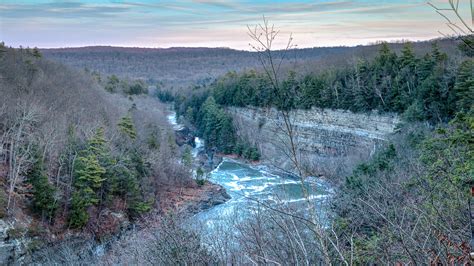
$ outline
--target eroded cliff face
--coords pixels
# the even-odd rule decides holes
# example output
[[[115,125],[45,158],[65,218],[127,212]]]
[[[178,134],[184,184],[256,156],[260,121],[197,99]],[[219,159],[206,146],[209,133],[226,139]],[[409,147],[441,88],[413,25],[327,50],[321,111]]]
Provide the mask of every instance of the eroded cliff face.
[[[335,175],[343,175],[348,173],[359,163],[367,159],[386,142],[388,136],[394,131],[399,119],[397,115],[380,115],[375,112],[368,114],[357,114],[349,111],[322,109],[312,109],[310,110],[298,110],[291,113],[290,117],[295,129],[295,138],[299,151],[301,164],[309,174],[324,175],[328,176]],[[258,146],[265,161],[276,167],[295,172],[294,165],[289,158],[290,147],[288,136],[282,113],[273,108],[266,109],[258,108],[241,108],[231,107],[226,110],[232,115],[238,135]]]

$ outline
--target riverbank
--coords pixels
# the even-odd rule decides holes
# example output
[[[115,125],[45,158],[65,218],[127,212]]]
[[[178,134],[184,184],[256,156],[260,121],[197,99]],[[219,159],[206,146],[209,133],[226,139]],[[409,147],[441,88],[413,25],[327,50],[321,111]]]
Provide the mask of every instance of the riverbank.
[[[230,199],[230,197],[222,186],[210,182],[206,182],[202,185],[194,185],[190,187],[181,188],[169,186],[165,188],[159,197],[160,210],[160,214],[165,215],[173,214],[186,217],[187,216],[193,215],[200,211],[205,210],[217,205],[221,204]]]

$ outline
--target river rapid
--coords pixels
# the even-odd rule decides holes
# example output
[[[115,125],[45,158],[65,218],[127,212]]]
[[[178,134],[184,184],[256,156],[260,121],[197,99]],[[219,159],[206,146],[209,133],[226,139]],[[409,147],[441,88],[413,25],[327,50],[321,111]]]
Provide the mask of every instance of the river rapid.
[[[247,164],[240,161],[228,158],[224,158],[223,160],[214,170],[207,174],[208,181],[220,185],[225,188],[231,199],[226,202],[199,213],[190,218],[188,222],[190,226],[200,231],[209,234],[222,234],[222,230],[232,230],[232,227],[242,223],[258,209],[265,208],[270,206],[277,207],[290,207],[299,209],[305,211],[309,208],[314,208],[320,210],[322,205],[326,202],[331,193],[331,188],[325,181],[315,178],[311,178],[303,183],[297,178],[282,174],[272,170],[272,168],[262,164]],[[195,146],[192,152],[194,159],[204,150],[204,142],[196,136],[195,141]],[[168,120],[175,130],[179,130],[183,128],[176,120],[176,113],[170,112],[168,116]]]

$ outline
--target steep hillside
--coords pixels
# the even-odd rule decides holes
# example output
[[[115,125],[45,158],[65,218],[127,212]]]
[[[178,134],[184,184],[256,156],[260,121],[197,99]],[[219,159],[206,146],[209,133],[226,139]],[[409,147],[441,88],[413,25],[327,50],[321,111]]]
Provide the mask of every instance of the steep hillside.
[[[182,188],[192,192],[198,187],[190,178],[191,172],[180,163],[181,154],[173,140],[174,134],[166,121],[164,113],[157,100],[141,96],[127,96],[108,93],[91,75],[45,59],[38,50],[8,48],[0,45],[0,264],[17,263],[28,263],[29,255],[41,251],[48,258],[49,247],[59,241],[84,237],[90,241],[108,238],[149,212],[159,213],[173,211],[187,199],[180,196]],[[194,198],[188,197],[190,202],[210,199],[197,194],[217,190],[210,185],[196,191]],[[71,252],[70,257],[56,259],[77,263]]]

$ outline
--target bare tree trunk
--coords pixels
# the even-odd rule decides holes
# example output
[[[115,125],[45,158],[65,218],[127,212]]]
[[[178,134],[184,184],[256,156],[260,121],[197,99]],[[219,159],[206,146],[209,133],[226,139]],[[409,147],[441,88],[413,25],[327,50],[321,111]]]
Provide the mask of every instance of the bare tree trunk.
[[[16,131],[11,136],[15,136],[9,140],[9,147],[8,180],[9,184],[7,206],[8,214],[14,207],[14,192],[17,185],[20,181],[20,176],[28,167],[31,159],[31,155],[30,153],[32,144],[29,133],[27,130],[35,121],[36,111],[29,107],[22,107],[27,109],[23,109],[21,112],[20,117],[17,118],[12,127]]]
[[[284,123],[281,133],[286,137],[286,140],[282,140],[284,146],[288,148],[287,154],[300,179],[301,184],[301,188],[310,212],[311,222],[311,231],[315,233],[315,236],[319,243],[323,258],[326,265],[332,265],[331,257],[326,240],[334,246],[335,244],[326,235],[324,227],[319,220],[311,203],[311,199],[305,184],[306,173],[302,168],[300,154],[300,148],[298,145],[296,127],[293,122],[291,106],[285,102],[289,97],[281,92],[279,77],[280,67],[284,59],[287,52],[293,47],[291,36],[280,60],[277,62],[272,53],[272,44],[279,32],[278,30],[275,30],[274,25],[270,25],[264,16],[262,24],[259,24],[252,29],[248,27],[248,34],[255,44],[251,46],[257,53],[260,62],[267,77],[271,83],[276,98],[282,106],[278,108]],[[349,265],[340,251],[339,256],[346,265]]]

